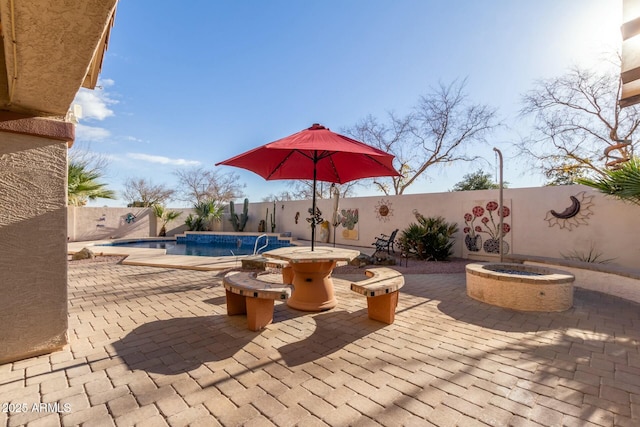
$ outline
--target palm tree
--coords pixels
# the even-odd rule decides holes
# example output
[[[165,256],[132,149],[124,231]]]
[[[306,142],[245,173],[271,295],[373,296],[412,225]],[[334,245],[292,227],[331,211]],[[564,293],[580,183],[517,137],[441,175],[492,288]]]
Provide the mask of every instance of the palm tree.
[[[181,212],[177,211],[169,211],[165,209],[166,208],[159,204],[153,204],[152,208],[155,215],[158,218],[162,221],[162,226],[158,236],[162,237],[166,235],[166,224],[181,215]]]
[[[611,195],[624,201],[628,201],[640,205],[640,157],[634,157],[620,166],[619,169],[605,171],[604,176],[593,179],[583,178],[576,181],[577,182],[597,189],[603,193]]]
[[[224,206],[221,205],[216,201],[212,199],[201,201],[195,204],[194,208],[196,215],[191,214],[186,218],[185,222],[191,231],[201,231],[210,230],[212,221],[217,221],[221,219],[223,214]]]
[[[116,199],[116,193],[106,188],[107,184],[96,182],[102,175],[96,170],[90,169],[85,162],[70,160],[68,166],[68,204],[72,206],[85,206],[87,201],[99,198]]]

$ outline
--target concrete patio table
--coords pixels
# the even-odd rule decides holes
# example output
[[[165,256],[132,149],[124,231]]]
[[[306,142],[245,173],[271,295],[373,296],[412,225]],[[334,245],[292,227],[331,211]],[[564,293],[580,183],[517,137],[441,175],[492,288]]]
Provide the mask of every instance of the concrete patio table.
[[[324,311],[335,307],[337,303],[331,275],[338,261],[351,261],[361,253],[355,250],[327,247],[316,247],[312,252],[310,247],[291,246],[264,252],[263,256],[290,262],[293,272],[293,289],[291,297],[287,300],[287,304],[292,308],[304,311]]]

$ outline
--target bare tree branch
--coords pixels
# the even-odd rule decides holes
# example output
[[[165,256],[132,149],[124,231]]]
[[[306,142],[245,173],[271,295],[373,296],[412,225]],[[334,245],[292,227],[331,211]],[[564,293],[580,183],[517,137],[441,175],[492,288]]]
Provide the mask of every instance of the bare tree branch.
[[[239,176],[235,173],[221,173],[216,170],[208,170],[201,167],[188,169],[178,169],[174,173],[178,179],[179,191],[176,199],[182,201],[189,203],[194,204],[208,200],[214,200],[220,203],[226,203],[244,196],[242,189],[247,185],[239,183]]]
[[[621,89],[618,64],[605,71],[597,71],[576,67],[571,68],[566,74],[559,77],[537,81],[532,90],[523,95],[521,115],[534,117],[532,134],[516,144],[520,152],[536,162],[547,176],[555,176],[570,171],[575,176],[603,176],[606,172],[606,159],[604,150],[608,147],[616,145],[623,139],[631,139],[640,124],[640,117],[637,107],[620,108],[618,101]],[[620,150],[619,155],[629,157],[636,143],[631,146]]]
[[[289,185],[290,190],[275,194],[271,194],[261,200],[264,201],[274,201],[297,200],[308,200],[312,199],[313,191],[313,180],[290,180]],[[340,192],[340,198],[349,197],[355,195],[355,188],[360,185],[358,181],[353,181],[343,184],[335,184],[335,186]],[[316,182],[316,199],[327,199],[332,197],[330,188],[332,184],[324,182]]]
[[[161,184],[155,184],[143,178],[128,178],[124,184],[123,199],[133,206],[140,207],[148,207],[156,205],[163,205],[170,200],[172,200],[175,190],[169,188]]]
[[[374,146],[395,156],[394,165],[402,177],[377,178],[372,181],[373,185],[385,194],[401,194],[420,177],[424,176],[428,168],[440,164],[461,161],[470,161],[478,157],[466,154],[465,148],[471,145],[485,143],[485,137],[500,125],[497,121],[496,110],[486,105],[469,103],[465,92],[466,80],[453,82],[447,85],[441,83],[427,94],[421,97],[412,112],[403,117],[388,112],[387,123],[381,123],[374,117],[368,116],[344,132],[357,139]]]
[[[72,163],[84,165],[87,171],[97,173],[102,176],[106,175],[110,160],[105,154],[93,151],[91,149],[90,145],[83,146],[79,143],[75,143],[68,152],[69,163]]]

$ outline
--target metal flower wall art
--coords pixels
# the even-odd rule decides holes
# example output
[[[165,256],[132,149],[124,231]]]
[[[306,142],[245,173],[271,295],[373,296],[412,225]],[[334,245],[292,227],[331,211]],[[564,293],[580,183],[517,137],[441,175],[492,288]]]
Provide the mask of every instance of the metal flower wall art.
[[[590,210],[593,205],[593,195],[587,196],[585,190],[573,196],[570,196],[570,205],[559,212],[553,209],[548,211],[544,219],[549,224],[549,228],[557,225],[560,229],[567,229],[570,231],[575,227],[582,225],[588,225],[587,219],[594,213]]]
[[[494,201],[490,201],[485,204],[478,204],[473,207],[470,212],[464,214],[465,227],[463,229],[465,236],[465,246],[469,252],[484,252],[488,254],[500,254],[500,227],[499,204]],[[507,234],[512,230],[508,218],[511,214],[510,208],[506,206],[502,206],[503,223],[502,227],[503,249],[505,254],[509,252],[509,245],[504,239]]]

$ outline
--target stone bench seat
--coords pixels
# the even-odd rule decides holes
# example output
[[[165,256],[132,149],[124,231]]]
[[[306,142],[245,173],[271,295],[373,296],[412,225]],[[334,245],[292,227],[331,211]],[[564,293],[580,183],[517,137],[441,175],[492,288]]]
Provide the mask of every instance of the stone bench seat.
[[[291,264],[287,261],[275,259],[267,259],[265,263],[265,266],[271,268],[277,269],[281,269],[290,265]]]
[[[288,261],[273,259],[268,259],[265,263],[265,267],[271,269],[279,270],[282,276],[282,283],[288,285],[292,284],[293,280],[293,269]]]
[[[395,317],[395,311],[398,301],[399,290],[404,284],[404,276],[399,272],[390,268],[381,267],[368,269],[364,273],[369,277],[361,281],[351,283],[351,290],[367,297],[368,313],[369,318],[389,324],[393,324]]]
[[[255,331],[261,330],[273,321],[274,304],[275,300],[283,301],[291,297],[292,285],[283,285],[280,275],[268,274],[258,275],[254,272],[230,272],[224,276],[223,283],[226,292],[227,312],[229,316],[241,314],[247,314],[248,329]]]

